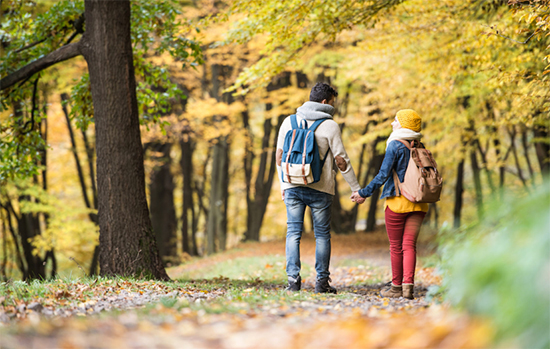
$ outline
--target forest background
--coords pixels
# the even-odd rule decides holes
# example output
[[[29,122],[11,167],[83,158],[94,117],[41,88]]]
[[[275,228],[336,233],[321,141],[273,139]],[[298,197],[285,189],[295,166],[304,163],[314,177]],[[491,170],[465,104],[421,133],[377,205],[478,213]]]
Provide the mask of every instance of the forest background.
[[[425,224],[435,231],[461,229],[484,219],[487,202],[508,191],[523,196],[538,191],[550,171],[549,104],[548,80],[549,10],[546,1],[331,1],[194,1],[184,2],[132,1],[132,41],[148,203],[153,230],[164,265],[176,265],[190,258],[225,250],[244,240],[282,239],[285,235],[286,209],[281,201],[274,156],[277,132],[282,120],[308,99],[310,87],[317,81],[329,82],[339,90],[336,119],[340,125],[345,145],[363,187],[375,176],[382,160],[391,121],[398,109],[413,108],[423,117],[424,143],[434,154],[445,180],[441,202],[431,205]],[[0,155],[0,274],[4,280],[98,273],[99,238],[95,151],[97,147],[90,82],[85,58],[77,57],[37,73],[2,92]],[[0,73],[3,79],[23,66],[79,39],[85,30],[83,1],[1,1],[2,24]],[[339,234],[373,230],[383,214],[378,192],[361,207],[348,200],[350,191],[339,175],[333,205],[333,232]],[[313,229],[307,221],[305,231]]]

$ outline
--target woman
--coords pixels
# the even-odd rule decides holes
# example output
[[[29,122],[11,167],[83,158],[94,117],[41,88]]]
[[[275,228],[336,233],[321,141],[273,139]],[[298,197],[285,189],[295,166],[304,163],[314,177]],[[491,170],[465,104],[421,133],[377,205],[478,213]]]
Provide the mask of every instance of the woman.
[[[397,193],[393,178],[394,170],[397,174],[399,179],[402,183],[410,157],[410,150],[398,140],[413,141],[418,141],[422,138],[421,129],[421,118],[414,110],[406,109],[398,111],[392,125],[393,131],[387,141],[386,146],[386,153],[380,171],[367,187],[363,188],[351,197],[353,201],[361,203],[377,189],[384,185],[381,198],[386,198],[385,205],[385,218],[386,228],[390,243],[390,251],[392,271],[392,282],[390,287],[381,291],[380,296],[393,298],[400,297],[414,299],[413,291],[416,260],[416,242],[421,225],[428,208],[428,203],[414,203]]]

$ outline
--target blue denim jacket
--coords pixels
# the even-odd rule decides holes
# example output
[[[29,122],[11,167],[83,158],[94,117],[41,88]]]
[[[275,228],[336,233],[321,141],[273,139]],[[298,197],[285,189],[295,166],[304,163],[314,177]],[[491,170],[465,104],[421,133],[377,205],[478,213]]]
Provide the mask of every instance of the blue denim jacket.
[[[395,169],[401,182],[403,181],[410,157],[410,151],[405,145],[395,139],[388,146],[385,156],[378,174],[376,176],[367,186],[358,192],[360,196],[365,198],[372,196],[374,191],[384,185],[381,198],[391,197],[396,196],[395,187],[393,179],[393,170]]]

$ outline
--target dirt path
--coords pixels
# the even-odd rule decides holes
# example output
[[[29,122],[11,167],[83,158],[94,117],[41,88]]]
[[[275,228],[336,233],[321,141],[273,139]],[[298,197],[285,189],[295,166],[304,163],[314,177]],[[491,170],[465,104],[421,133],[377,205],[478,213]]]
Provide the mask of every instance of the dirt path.
[[[303,291],[298,293],[286,292],[282,281],[273,282],[266,280],[241,281],[219,278],[193,282],[193,292],[184,287],[171,291],[169,298],[148,308],[103,313],[87,317],[51,318],[31,317],[16,324],[9,325],[1,331],[2,348],[398,348],[402,347],[433,348],[487,347],[492,330],[484,323],[453,312],[446,306],[439,305],[426,298],[427,287],[440,282],[431,269],[419,268],[415,300],[379,298],[380,287],[390,276],[387,248],[381,234],[358,234],[333,238],[332,283],[339,291],[339,295],[317,295],[312,292],[314,276],[305,278]],[[246,244],[233,251],[195,261],[170,270],[172,278],[240,258],[252,262],[259,256],[274,256],[284,259],[284,241],[259,244]],[[302,241],[302,255],[305,263],[313,265],[314,239],[307,238]],[[196,293],[213,294],[217,297],[195,298]]]

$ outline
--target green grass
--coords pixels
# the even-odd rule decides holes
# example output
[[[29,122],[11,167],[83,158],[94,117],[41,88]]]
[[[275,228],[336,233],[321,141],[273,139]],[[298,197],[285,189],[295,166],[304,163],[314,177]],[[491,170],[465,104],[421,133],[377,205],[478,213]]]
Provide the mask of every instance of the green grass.
[[[229,259],[219,263],[207,267],[186,271],[177,278],[181,280],[205,279],[224,278],[228,278],[234,280],[253,280],[258,279],[271,282],[277,284],[285,284],[287,279],[285,269],[285,265],[286,261],[284,256],[267,255],[259,257],[240,257],[233,259]],[[304,263],[302,265],[302,277],[305,278],[311,274],[311,266]]]

